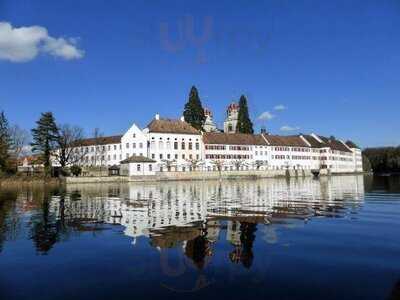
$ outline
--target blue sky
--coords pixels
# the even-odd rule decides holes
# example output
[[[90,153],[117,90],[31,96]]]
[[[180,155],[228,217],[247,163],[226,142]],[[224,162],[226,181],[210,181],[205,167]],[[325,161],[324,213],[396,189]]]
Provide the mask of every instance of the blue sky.
[[[203,104],[211,109],[218,124],[222,125],[227,105],[243,93],[248,97],[251,115],[257,131],[264,124],[271,133],[288,134],[315,132],[353,140],[363,146],[400,145],[399,99],[400,88],[400,1],[288,1],[284,0],[270,1],[168,1],[44,0],[0,0],[0,21],[10,25],[6,39],[0,40],[0,109],[4,109],[11,122],[30,130],[42,111],[53,111],[59,123],[69,123],[83,127],[88,135],[98,126],[105,134],[122,134],[134,122],[144,128],[157,111],[163,117],[180,117],[191,86],[197,85]],[[36,53],[25,54],[25,61],[12,61],[7,55],[7,43],[13,42],[15,47],[20,47],[16,28],[37,26],[48,30],[38,44],[32,45],[40,50]],[[274,117],[268,120],[257,120],[265,111]],[[283,110],[274,109],[277,105],[285,106]]]

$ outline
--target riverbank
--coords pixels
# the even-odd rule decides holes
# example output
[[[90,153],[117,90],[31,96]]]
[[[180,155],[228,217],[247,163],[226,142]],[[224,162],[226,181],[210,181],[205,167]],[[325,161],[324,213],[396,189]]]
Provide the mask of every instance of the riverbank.
[[[65,179],[55,178],[35,177],[37,176],[32,177],[24,176],[10,176],[6,177],[0,177],[0,187],[9,187],[30,186],[37,186],[41,185],[52,186],[63,185],[67,182],[66,181]]]
[[[142,182],[152,182],[175,181],[187,181],[210,180],[237,180],[271,178],[280,178],[284,177],[291,178],[312,177],[313,175],[310,170],[272,170],[264,171],[266,170],[259,171],[254,170],[250,171],[228,171],[216,172],[212,171],[202,172],[160,172],[152,176],[129,176],[93,177],[66,177],[66,184],[106,183]],[[352,175],[357,173],[336,173],[331,175],[333,176],[340,175]],[[321,176],[328,176],[328,174],[321,173]]]

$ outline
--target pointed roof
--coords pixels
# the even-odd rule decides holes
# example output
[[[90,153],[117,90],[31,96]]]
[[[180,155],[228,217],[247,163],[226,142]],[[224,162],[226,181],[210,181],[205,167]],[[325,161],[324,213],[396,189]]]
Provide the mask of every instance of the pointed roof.
[[[309,135],[303,135],[303,136],[311,146],[313,148],[323,148],[328,147],[327,145],[322,142],[321,142],[314,137],[315,136]]]
[[[353,141],[349,140],[346,142],[346,144],[347,146],[354,149],[354,148],[359,149],[359,148]]]
[[[323,136],[315,135],[316,136],[310,135],[303,135],[304,138],[310,143],[312,148],[331,148],[329,149],[345,152],[353,152],[348,148],[350,147],[341,141],[334,138],[328,138]]]
[[[122,164],[137,163],[153,163],[157,162],[147,157],[139,155],[135,155],[121,161],[120,163]]]
[[[274,146],[280,146],[301,147],[305,147],[309,148],[310,147],[301,137],[297,135],[291,136],[283,136],[273,135],[263,134],[264,138],[268,141],[269,145]]]
[[[352,152],[344,143],[339,140],[333,138],[329,138],[321,136],[318,137],[333,150],[345,152]]]

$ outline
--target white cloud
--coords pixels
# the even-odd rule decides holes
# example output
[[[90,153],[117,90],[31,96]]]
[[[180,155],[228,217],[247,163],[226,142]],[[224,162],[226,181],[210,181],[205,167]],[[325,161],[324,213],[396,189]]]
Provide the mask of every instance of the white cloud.
[[[278,111],[282,111],[287,109],[288,108],[284,105],[280,104],[281,105],[276,105],[274,108],[274,110]]]
[[[72,38],[56,38],[49,36],[46,28],[40,26],[36,26],[13,28],[11,24],[6,22],[0,22],[0,60],[5,60],[13,62],[27,62],[32,60],[37,57],[40,53],[47,54],[67,60],[78,59],[82,58],[84,55],[84,51],[77,48],[77,40]]]
[[[279,129],[282,131],[295,131],[300,129],[300,127],[294,127],[286,125],[284,126],[283,126]]]
[[[262,120],[264,121],[273,119],[275,116],[268,111],[266,111],[262,113],[258,118],[258,120]]]

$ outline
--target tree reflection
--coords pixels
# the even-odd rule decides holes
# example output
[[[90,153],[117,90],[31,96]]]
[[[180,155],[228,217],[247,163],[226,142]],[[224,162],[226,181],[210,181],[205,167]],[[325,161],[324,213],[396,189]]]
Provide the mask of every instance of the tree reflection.
[[[67,232],[67,228],[65,222],[65,190],[61,189],[54,194],[53,192],[45,189],[42,195],[43,199],[40,206],[31,219],[31,233],[30,238],[32,239],[36,249],[41,254],[46,255],[61,238],[61,236]],[[60,197],[59,206],[59,219],[54,213],[50,206],[52,198],[55,194]]]
[[[253,250],[253,246],[255,239],[256,235],[255,234],[257,230],[257,223],[241,222],[240,225],[240,243],[235,244],[235,248],[229,255],[230,261],[237,264],[237,263],[241,262],[244,267],[249,269],[252,265],[254,257]]]
[[[2,189],[4,190],[0,190],[0,252],[2,252],[4,242],[10,238],[16,237],[19,226],[18,227],[19,221],[18,215],[15,211],[16,206],[17,192],[14,190],[6,190]]]
[[[186,246],[185,251],[186,256],[190,258],[196,266],[200,270],[204,268],[206,263],[206,257],[212,255],[211,250],[210,252],[209,242],[206,238],[205,236],[199,236],[194,239],[187,242]]]
[[[53,247],[55,243],[59,240],[57,226],[54,217],[50,212],[50,200],[47,194],[45,194],[42,204],[37,213],[32,216],[31,223],[31,238],[34,244],[37,251],[42,254],[47,254],[49,250]]]
[[[393,289],[389,298],[387,299],[392,300],[400,300],[400,281],[398,281],[393,288]]]

